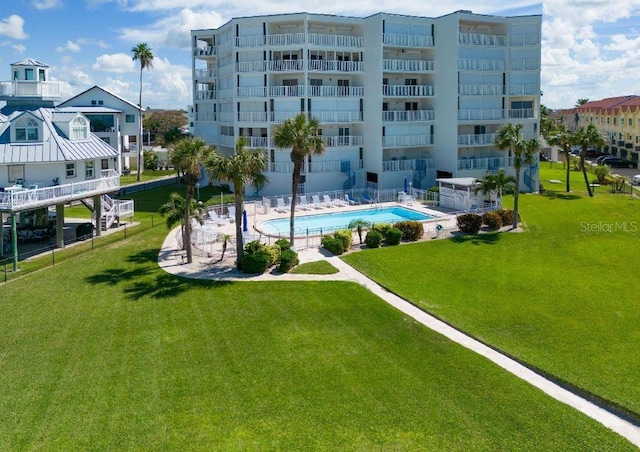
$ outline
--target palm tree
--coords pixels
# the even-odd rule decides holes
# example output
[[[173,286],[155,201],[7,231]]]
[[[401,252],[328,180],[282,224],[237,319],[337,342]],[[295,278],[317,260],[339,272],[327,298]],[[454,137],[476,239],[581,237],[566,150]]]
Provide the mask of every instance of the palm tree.
[[[535,161],[535,153],[540,149],[540,143],[538,139],[534,138],[525,141],[522,136],[521,131],[523,124],[518,124],[514,125],[509,123],[499,130],[495,140],[496,147],[501,150],[507,150],[510,156],[513,160],[513,165],[515,172],[514,211],[513,229],[517,228],[518,224],[518,215],[520,184],[520,173],[523,165],[532,165]]]
[[[259,189],[269,181],[262,172],[266,169],[268,162],[267,154],[262,149],[250,150],[246,148],[248,142],[246,137],[239,137],[236,142],[236,153],[227,157],[215,151],[205,164],[208,171],[212,178],[232,182],[234,189],[235,219],[236,233],[237,268],[241,270],[243,253],[242,226],[242,215],[243,195],[246,186],[250,184]]]
[[[351,221],[348,226],[349,229],[356,229],[359,237],[359,241],[361,245],[363,243],[362,234],[363,230],[367,229],[371,227],[371,222],[365,220],[360,218]]]
[[[500,198],[502,198],[503,194],[512,194],[515,190],[515,186],[516,180],[514,176],[508,176],[503,168],[500,168],[494,176],[495,183],[496,189]]]
[[[225,251],[226,253],[228,243],[231,237],[231,235],[227,234],[222,234],[222,237],[221,237],[223,241],[222,246],[222,253],[220,258],[219,261],[220,262],[224,259]]]
[[[555,135],[548,138],[549,144],[560,147],[565,157],[566,163],[566,192],[569,193],[570,191],[570,168],[571,156],[570,149],[572,144],[574,140],[573,134],[567,130],[563,123],[559,127],[559,132]]]
[[[152,68],[154,57],[152,50],[147,43],[140,43],[130,50],[133,54],[133,61],[140,61],[139,105],[139,125],[138,146],[137,181],[140,181],[143,164],[142,139],[142,76],[144,68]]]
[[[595,146],[597,148],[601,148],[605,143],[605,139],[594,124],[590,124],[586,127],[580,127],[574,132],[573,139],[573,144],[577,145],[581,147],[580,158],[580,167],[582,171],[589,197],[593,197],[593,193],[592,188],[589,182],[585,162],[587,149],[591,146]]]
[[[293,163],[292,186],[292,194],[290,220],[290,244],[294,245],[294,229],[296,197],[299,183],[301,170],[305,160],[313,154],[321,154],[324,150],[324,141],[320,133],[319,121],[315,118],[307,119],[306,113],[301,113],[293,118],[288,119],[276,129],[274,136],[274,142],[277,147],[282,148],[292,147],[290,156]]]
[[[488,197],[489,203],[491,203],[491,193],[497,191],[497,186],[494,174],[488,173],[481,179],[477,180],[475,189],[473,190],[477,193],[481,193],[489,196]]]
[[[169,200],[161,206],[158,210],[161,216],[166,217],[166,224],[168,229],[172,229],[176,224],[180,223],[181,227],[181,235],[183,238],[182,250],[186,248],[186,244],[184,241],[185,219],[185,209],[186,203],[184,197],[178,193],[174,192],[169,195]],[[190,207],[190,216],[203,225],[205,210],[193,200]]]
[[[194,195],[195,185],[199,182],[202,177],[200,169],[201,162],[207,159],[211,152],[211,148],[209,148],[201,138],[185,138],[176,144],[170,155],[170,163],[177,169],[184,173],[185,181],[187,187],[185,201],[184,223],[183,240],[187,254],[187,262],[191,264],[192,260],[191,231],[192,231],[190,220],[191,214],[191,205]]]
[[[589,102],[589,99],[587,98],[579,98],[576,103],[575,107],[579,107]]]

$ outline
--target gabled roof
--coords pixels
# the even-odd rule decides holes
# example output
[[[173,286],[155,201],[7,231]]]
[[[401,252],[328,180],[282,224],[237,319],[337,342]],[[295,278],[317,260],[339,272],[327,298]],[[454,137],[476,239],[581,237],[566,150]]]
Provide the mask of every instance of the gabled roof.
[[[122,110],[120,110],[108,107],[100,106],[83,106],[79,107],[71,106],[66,106],[64,107],[58,107],[57,110],[63,112],[75,112],[88,114],[103,113],[122,113]]]
[[[93,90],[99,90],[137,109],[141,109],[137,105],[131,102],[126,99],[111,92],[106,89],[96,85],[88,89],[65,101],[58,105],[58,107],[62,107],[73,106],[69,104],[74,100]],[[145,109],[143,108],[140,110],[145,111]]]
[[[52,115],[52,120],[54,123],[65,122],[70,122],[80,114],[80,112],[66,112],[54,111]]]
[[[38,108],[40,109],[28,112],[17,112],[8,117],[10,122],[28,113],[42,121],[43,134],[41,142],[10,142],[10,127],[6,126],[3,131],[0,127],[0,165],[13,164],[43,163],[60,162],[73,162],[86,160],[117,157],[118,151],[90,132],[87,140],[77,141],[70,140],[54,123],[53,118],[57,115],[76,117],[78,113],[62,113],[50,108]]]
[[[50,66],[33,58],[27,58],[14,63],[10,65],[13,66],[35,66],[48,68]]]

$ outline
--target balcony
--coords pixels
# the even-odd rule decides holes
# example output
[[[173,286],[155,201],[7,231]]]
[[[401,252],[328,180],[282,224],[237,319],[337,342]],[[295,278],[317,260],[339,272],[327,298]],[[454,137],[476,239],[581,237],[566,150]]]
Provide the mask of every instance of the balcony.
[[[410,60],[388,59],[383,59],[383,71],[390,72],[432,72],[434,69],[434,62],[426,60]]]
[[[308,71],[329,72],[363,72],[364,67],[362,62],[354,61],[326,60],[309,60],[308,67]]]
[[[273,86],[269,88],[269,95],[272,97],[301,97],[305,95],[306,91],[306,85],[294,85],[292,86]]]
[[[209,69],[196,69],[195,72],[195,78],[200,80],[207,79],[211,79],[216,77],[217,76],[217,72],[215,68],[211,68]]]
[[[332,160],[328,161],[320,161],[304,162],[304,163],[301,169],[301,174],[320,173],[328,173],[345,172],[345,169],[349,169],[362,168],[362,160],[356,160],[352,161],[346,160]],[[273,162],[268,165],[268,170],[270,173],[291,174],[293,170],[293,162]]]
[[[250,148],[264,148],[268,147],[269,141],[270,140],[266,137],[262,137],[247,136],[243,137],[246,138],[247,142],[247,147]]]
[[[300,113],[300,111],[285,111],[281,112],[270,112],[269,114],[269,118],[270,122],[279,123],[283,122],[288,119],[295,117],[296,115]]]
[[[275,34],[266,36],[266,44],[272,46],[283,46],[303,44],[305,41],[305,33],[287,33],[285,34]]]
[[[434,90],[433,86],[429,85],[383,85],[383,96],[390,97],[432,97]]]
[[[491,133],[487,134],[472,134],[458,135],[458,145],[465,146],[482,146],[493,145],[495,141],[497,134],[495,133]]]
[[[198,100],[215,100],[216,98],[216,90],[207,90],[203,91],[196,91],[195,95],[195,99]]]
[[[462,171],[469,170],[467,171],[480,170],[496,170],[500,168],[504,168],[508,166],[508,158],[504,157],[499,157],[479,158],[473,157],[467,158],[463,158],[458,160],[457,169]]]
[[[492,60],[470,59],[458,59],[458,69],[461,70],[484,71],[504,71],[505,67],[505,63],[504,60]]]
[[[216,54],[216,48],[212,46],[199,46],[194,49],[194,51],[193,55],[197,57],[200,56],[215,56]]]
[[[459,44],[468,45],[491,46],[505,46],[506,42],[506,36],[502,35],[494,35],[478,33],[464,33],[460,32],[459,35]]]
[[[267,93],[267,87],[238,87],[236,90],[236,97],[266,97]]]
[[[416,171],[422,169],[431,169],[435,168],[433,159],[429,158],[430,159],[402,159],[398,160],[396,159],[382,161],[383,165],[382,170],[383,172],[387,172],[410,171],[408,170]]]
[[[304,70],[304,60],[272,60],[268,62],[267,67],[269,71],[280,72],[291,72],[300,71]]]
[[[216,113],[212,111],[199,111],[195,112],[195,121],[202,122],[211,122],[216,121]]]
[[[236,63],[236,72],[265,72],[267,67],[267,61],[263,60],[259,60],[257,61],[244,61]]]
[[[414,147],[429,146],[433,144],[433,135],[403,135],[399,136],[382,136],[382,147]]]
[[[336,47],[356,47],[361,48],[364,44],[364,38],[359,36],[339,35],[309,33],[308,36],[308,42],[310,45],[314,45]]]
[[[264,112],[245,112],[241,111],[237,113],[239,122],[267,122],[268,113],[263,111]]]
[[[308,96],[313,97],[362,97],[364,94],[364,88],[361,86],[317,86],[309,85],[306,91]]]
[[[540,70],[540,61],[537,59],[517,59],[510,61],[510,70],[517,71]]]
[[[385,45],[403,47],[409,48],[410,47],[433,47],[433,37],[429,36],[410,35],[400,34],[393,34],[383,33],[383,42]]]
[[[434,110],[404,110],[400,111],[382,111],[382,121],[387,122],[400,122],[423,121],[434,121]]]
[[[256,35],[252,36],[236,37],[236,44],[235,42],[236,47],[260,47],[265,45],[266,41],[266,36],[262,35]]]
[[[521,34],[519,35],[514,35],[510,37],[510,46],[532,46],[540,44],[540,39],[539,35],[535,34]]]
[[[462,85],[458,85],[458,89],[459,95],[466,95],[473,96],[477,95],[484,96],[500,96],[504,94],[504,89],[503,85],[477,84],[469,84],[465,85],[461,84]]]
[[[93,196],[109,193],[116,191],[120,188],[120,176],[113,170],[102,170],[99,178],[81,182],[34,189],[26,189],[7,192],[0,192],[0,211],[7,212],[16,212],[35,209],[87,198]]]
[[[509,118],[512,119],[531,119],[536,117],[535,112],[533,109],[510,109],[509,112]]]
[[[508,92],[510,96],[531,95],[539,95],[540,91],[539,85],[535,84],[522,84],[520,85],[509,85]]]
[[[458,120],[462,121],[481,120],[501,120],[505,119],[505,111],[501,109],[476,109],[472,110],[458,110]]]
[[[310,112],[311,116],[318,119],[320,123],[342,123],[363,122],[363,113],[359,111],[319,111],[317,112]]]
[[[363,136],[323,136],[323,140],[326,147],[344,147],[363,146]]]
[[[57,99],[60,97],[59,82],[38,81],[25,81],[16,80],[12,81],[0,81],[0,96],[5,97],[23,97],[46,98]]]

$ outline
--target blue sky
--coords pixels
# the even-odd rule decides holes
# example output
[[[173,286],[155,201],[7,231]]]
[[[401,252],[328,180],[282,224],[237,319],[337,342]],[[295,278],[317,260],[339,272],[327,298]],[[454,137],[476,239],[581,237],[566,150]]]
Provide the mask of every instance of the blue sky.
[[[476,13],[502,15],[543,14],[542,88],[544,104],[552,108],[567,108],[573,106],[578,98],[599,98],[640,93],[640,0],[613,2],[609,0],[553,0],[544,2],[524,0],[490,0],[427,2],[423,0],[377,0],[315,0],[312,10],[307,0],[231,0],[2,0],[0,11],[0,80],[10,79],[9,64],[27,57],[35,58],[50,65],[52,77],[60,81],[63,97],[70,97],[94,85],[100,85],[131,100],[137,100],[139,70],[131,59],[131,48],[140,42],[147,42],[155,53],[154,68],[144,73],[143,105],[155,108],[184,108],[191,103],[191,62],[189,48],[190,29],[218,27],[233,17],[302,11],[360,16],[383,12],[428,16],[438,16],[460,9],[467,9]]]

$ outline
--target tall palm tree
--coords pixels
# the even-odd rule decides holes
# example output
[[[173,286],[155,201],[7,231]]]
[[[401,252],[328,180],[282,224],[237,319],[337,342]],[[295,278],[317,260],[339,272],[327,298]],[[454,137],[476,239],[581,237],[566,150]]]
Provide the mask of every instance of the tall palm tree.
[[[181,227],[181,235],[183,239],[182,249],[185,249],[186,245],[184,241],[185,215],[185,198],[178,193],[174,192],[171,193],[167,202],[161,205],[158,211],[162,217],[166,217],[166,224],[168,229],[172,229],[176,224],[180,223]],[[194,201],[196,200],[192,200],[190,208],[190,216],[203,225],[205,210]]]
[[[573,139],[573,144],[580,146],[581,150],[580,155],[580,167],[582,171],[587,190],[589,197],[593,197],[593,191],[588,178],[585,161],[587,151],[590,146],[593,146],[600,149],[605,143],[605,139],[594,124],[590,124],[586,127],[580,127],[574,132]]]
[[[133,54],[133,61],[140,61],[139,105],[139,125],[138,146],[137,181],[140,181],[143,164],[142,138],[142,76],[144,68],[151,68],[153,65],[154,55],[151,48],[149,47],[147,43],[140,43],[130,50]]]
[[[196,184],[201,180],[202,176],[200,169],[201,162],[207,159],[211,153],[211,148],[209,148],[201,138],[185,138],[176,144],[169,156],[170,163],[176,168],[183,172],[185,180],[186,186],[184,221],[183,241],[186,249],[188,263],[192,263],[192,257],[191,234],[192,230],[190,221],[191,215],[191,207]]]
[[[589,99],[587,98],[579,98],[576,103],[575,107],[579,107],[589,102]]]
[[[494,176],[495,186],[499,197],[502,198],[503,194],[509,194],[515,191],[515,185],[516,181],[514,176],[507,175],[504,169],[500,168]]]
[[[205,164],[207,170],[212,178],[231,182],[234,188],[235,220],[236,234],[237,268],[241,270],[243,253],[242,226],[242,215],[243,195],[246,186],[250,184],[259,189],[269,181],[263,173],[267,166],[268,162],[267,154],[262,149],[250,150],[246,148],[248,142],[246,137],[239,137],[236,142],[235,155],[225,156],[216,151],[212,154]]]
[[[306,113],[301,113],[293,118],[288,119],[276,129],[274,136],[274,142],[277,147],[282,148],[292,147],[290,156],[293,163],[292,186],[292,194],[290,220],[290,241],[293,246],[294,243],[294,230],[296,197],[300,179],[300,175],[305,159],[314,154],[321,154],[324,150],[324,141],[320,132],[319,121],[315,118],[307,119]]]
[[[361,244],[363,243],[362,234],[365,229],[369,229],[372,225],[371,222],[365,220],[361,218],[359,218],[351,221],[348,226],[349,229],[356,229],[357,233],[358,233],[360,245]]]
[[[570,172],[571,154],[570,149],[572,144],[574,140],[573,133],[567,130],[565,124],[560,124],[559,128],[559,132],[555,135],[549,137],[547,141],[552,145],[560,147],[565,157],[566,163],[566,192],[569,193],[570,191]]]
[[[512,161],[515,172],[514,211],[513,229],[517,228],[519,215],[518,216],[520,185],[520,176],[522,165],[532,165],[535,161],[535,154],[540,148],[540,142],[536,137],[525,141],[521,133],[522,124],[518,124],[514,125],[509,123],[499,130],[495,140],[496,147],[501,150],[507,150]]]

